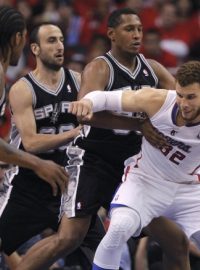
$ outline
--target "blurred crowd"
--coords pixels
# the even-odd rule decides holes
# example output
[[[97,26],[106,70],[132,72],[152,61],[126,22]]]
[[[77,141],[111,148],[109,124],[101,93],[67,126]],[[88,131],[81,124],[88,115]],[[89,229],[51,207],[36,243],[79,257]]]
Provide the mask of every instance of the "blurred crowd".
[[[196,0],[115,0],[54,0],[6,0],[0,2],[0,4],[9,4],[19,9],[26,19],[29,31],[36,24],[45,21],[55,22],[60,25],[65,36],[66,55],[65,62],[70,68],[81,71],[85,65],[95,57],[103,54],[109,50],[109,42],[106,36],[106,28],[107,18],[110,12],[119,7],[131,7],[137,11],[143,23],[144,35],[144,42],[141,51],[147,58],[152,58],[158,61],[174,73],[177,66],[182,62],[192,58],[199,59],[200,55],[198,48],[200,44],[200,2]],[[27,45],[21,58],[21,60],[17,68],[10,68],[7,75],[8,83],[12,83],[25,72],[34,67],[34,61]]]

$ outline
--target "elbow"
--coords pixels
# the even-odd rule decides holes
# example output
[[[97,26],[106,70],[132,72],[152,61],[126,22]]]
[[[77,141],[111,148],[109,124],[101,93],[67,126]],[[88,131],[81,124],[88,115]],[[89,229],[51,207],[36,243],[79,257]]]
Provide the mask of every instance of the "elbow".
[[[23,145],[25,151],[32,154],[37,154],[39,152],[37,147],[36,144],[32,143],[34,142],[22,141],[22,145]]]

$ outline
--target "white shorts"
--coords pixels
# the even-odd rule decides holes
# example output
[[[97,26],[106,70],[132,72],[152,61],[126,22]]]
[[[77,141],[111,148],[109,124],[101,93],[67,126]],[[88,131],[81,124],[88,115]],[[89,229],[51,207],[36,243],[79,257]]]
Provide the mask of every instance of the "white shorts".
[[[200,184],[180,184],[160,179],[154,179],[148,176],[142,174],[142,172],[138,169],[134,168],[134,174],[132,170],[127,174],[125,182],[123,182],[117,191],[111,203],[111,208],[125,205],[137,211],[141,219],[141,226],[137,233],[138,234],[134,236],[138,236],[142,229],[150,223],[153,218],[161,216],[164,216],[174,221],[178,225],[179,225],[189,238],[195,232],[200,230]]]

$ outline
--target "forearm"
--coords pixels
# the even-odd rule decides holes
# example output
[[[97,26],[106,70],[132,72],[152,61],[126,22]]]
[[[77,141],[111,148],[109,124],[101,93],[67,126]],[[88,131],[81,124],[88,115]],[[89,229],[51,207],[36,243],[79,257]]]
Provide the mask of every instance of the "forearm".
[[[9,164],[17,165],[20,166],[34,170],[38,165],[40,163],[40,159],[35,156],[17,149],[8,144],[4,141],[1,138],[0,140],[0,160]]]
[[[135,130],[140,131],[141,129],[140,121],[139,120],[135,118],[118,115],[112,113],[107,111],[105,111],[101,112],[95,113],[90,121],[82,121],[81,123],[90,125],[98,128],[113,129],[131,130]]]
[[[22,142],[24,147],[27,152],[34,153],[39,153],[44,152],[55,149],[66,144],[70,141],[75,137],[75,134],[74,129],[65,132],[57,134],[37,134],[27,138],[23,140],[23,138],[22,137]]]
[[[114,91],[110,92],[106,91],[93,91],[84,96],[84,99],[88,99],[92,102],[93,106],[93,112],[97,112],[106,110],[115,111],[122,111],[122,91]]]

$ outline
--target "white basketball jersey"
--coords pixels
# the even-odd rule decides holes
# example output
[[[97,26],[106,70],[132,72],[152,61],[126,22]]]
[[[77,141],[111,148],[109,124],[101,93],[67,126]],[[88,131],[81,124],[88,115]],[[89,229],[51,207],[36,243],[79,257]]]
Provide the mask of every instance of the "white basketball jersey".
[[[151,119],[152,124],[165,136],[171,147],[168,149],[159,150],[155,148],[143,137],[143,140],[141,152],[136,156],[134,156],[134,161],[132,169],[136,172],[145,175],[149,178],[160,179],[180,183],[200,183],[200,177],[197,173],[200,168],[200,123],[192,125],[178,127],[175,122],[178,109],[176,102],[176,91],[168,91],[168,94],[162,107]],[[130,163],[130,159],[125,162]]]

